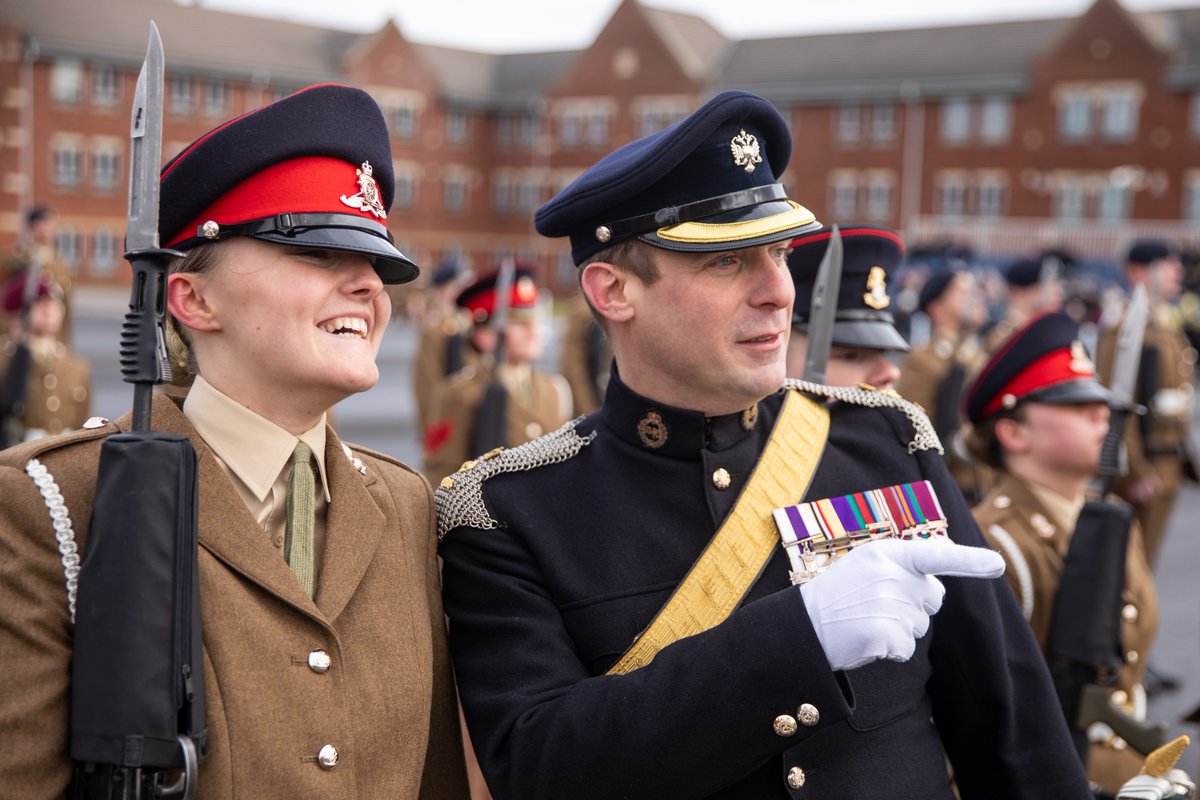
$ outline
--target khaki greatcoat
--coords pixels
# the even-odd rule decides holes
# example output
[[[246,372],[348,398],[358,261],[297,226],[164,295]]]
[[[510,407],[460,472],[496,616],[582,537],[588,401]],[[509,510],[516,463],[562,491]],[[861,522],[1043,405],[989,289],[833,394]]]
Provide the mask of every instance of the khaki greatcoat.
[[[331,429],[327,431],[326,463],[330,494],[324,555],[315,601],[309,598],[245,506],[215,458],[170,398],[155,396],[153,427],[189,436],[198,454],[199,556],[209,756],[201,768],[198,797],[441,798],[466,798],[467,792],[453,686],[447,654],[435,551],[434,510],[429,486],[410,469],[382,455],[355,447],[366,473],[360,473]],[[117,423],[12,448],[0,455],[0,643],[7,673],[0,687],[0,730],[5,732],[5,757],[0,760],[0,786],[5,797],[48,798],[61,796],[71,775],[67,749],[71,630],[61,561],[45,504],[23,467],[35,456],[50,470],[61,488],[82,552],[86,536],[103,437],[128,427],[128,416]],[[340,761],[328,772],[317,765],[315,755],[327,742],[339,749]],[[307,667],[308,653],[319,648],[331,656],[333,666],[322,675]]]
[[[972,511],[987,540],[1006,560],[1005,577],[1011,585],[1041,647],[1046,650],[1054,607],[1073,530],[1065,530],[1053,523],[1054,515],[1024,483],[1008,473],[998,472],[998,482]],[[1128,710],[1144,702],[1143,681],[1146,661],[1158,629],[1158,601],[1152,572],[1145,554],[1141,534],[1136,524],[1131,532],[1126,559],[1126,584],[1124,589],[1121,632],[1126,659],[1114,688],[1114,701]],[[1135,751],[1110,742],[1093,744],[1089,758],[1089,778],[1112,794],[1141,768],[1143,760]]]

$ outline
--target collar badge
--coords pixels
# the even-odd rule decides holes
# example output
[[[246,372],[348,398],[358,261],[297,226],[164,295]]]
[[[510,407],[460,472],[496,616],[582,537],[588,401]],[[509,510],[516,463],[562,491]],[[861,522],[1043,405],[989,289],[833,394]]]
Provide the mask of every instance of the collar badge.
[[[369,213],[380,219],[387,219],[387,212],[383,206],[381,197],[377,183],[373,177],[373,167],[365,160],[360,169],[356,170],[359,192],[351,196],[342,195],[340,199],[346,205],[352,208]]]
[[[746,172],[753,172],[758,164],[762,162],[758,140],[754,135],[748,134],[744,129],[730,141],[730,147],[735,166],[743,167]]]
[[[637,428],[641,443],[648,449],[658,449],[666,443],[668,436],[668,429],[660,414],[655,411],[649,411],[639,422]]]
[[[890,298],[887,292],[886,279],[886,273],[881,266],[872,266],[868,273],[866,284],[867,292],[863,296],[864,303],[869,307],[876,310],[886,309],[890,304]]]

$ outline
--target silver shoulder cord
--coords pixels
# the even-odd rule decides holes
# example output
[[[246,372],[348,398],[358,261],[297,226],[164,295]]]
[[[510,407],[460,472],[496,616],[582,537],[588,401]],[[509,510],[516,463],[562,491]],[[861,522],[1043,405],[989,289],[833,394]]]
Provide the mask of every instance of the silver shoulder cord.
[[[81,561],[70,516],[60,489],[49,470],[35,458],[26,463],[25,471],[37,486],[47,507],[58,544],[64,573],[70,622],[74,625],[76,616],[76,600]]]

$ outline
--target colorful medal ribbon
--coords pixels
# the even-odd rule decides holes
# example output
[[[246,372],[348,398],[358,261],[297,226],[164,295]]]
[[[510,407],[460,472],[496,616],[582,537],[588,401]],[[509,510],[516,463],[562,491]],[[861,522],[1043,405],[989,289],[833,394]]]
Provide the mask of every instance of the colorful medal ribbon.
[[[827,568],[835,558],[864,543],[884,538],[927,539],[946,536],[948,523],[930,481],[919,481],[803,503],[774,510],[773,515],[782,543],[792,564],[791,579],[794,584],[805,583]]]

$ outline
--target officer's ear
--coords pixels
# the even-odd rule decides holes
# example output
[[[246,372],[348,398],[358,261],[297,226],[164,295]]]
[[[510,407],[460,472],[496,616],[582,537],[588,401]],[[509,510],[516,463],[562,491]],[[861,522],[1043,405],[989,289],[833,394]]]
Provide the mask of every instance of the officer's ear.
[[[1030,449],[1029,432],[1027,426],[1017,419],[1002,417],[995,422],[994,434],[1004,452],[1017,454],[1026,452]]]
[[[604,262],[591,262],[584,267],[580,277],[581,287],[593,309],[604,319],[613,322],[626,322],[634,317],[634,306],[631,301],[636,291],[635,283],[640,283],[639,279],[629,271],[621,269],[612,264]]]
[[[167,309],[178,322],[188,328],[197,331],[212,331],[220,329],[220,325],[203,291],[212,276],[202,273],[187,272],[170,274],[167,278]]]

